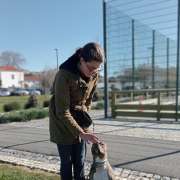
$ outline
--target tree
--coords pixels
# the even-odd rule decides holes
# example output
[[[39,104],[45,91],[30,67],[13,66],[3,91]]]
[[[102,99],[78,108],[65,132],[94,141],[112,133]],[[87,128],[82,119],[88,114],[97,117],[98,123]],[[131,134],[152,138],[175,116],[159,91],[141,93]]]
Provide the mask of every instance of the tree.
[[[3,66],[9,65],[10,66],[14,66],[19,69],[21,65],[25,63],[26,60],[25,59],[21,54],[16,52],[10,51],[5,51],[1,53],[0,56],[0,64]]]
[[[41,86],[44,91],[44,93],[47,93],[52,87],[55,75],[56,74],[56,70],[52,69],[48,69],[46,68],[40,75],[40,82]]]
[[[135,71],[135,75],[139,81],[143,83],[143,88],[146,88],[149,83],[150,81],[151,83],[152,75],[152,71],[151,66],[150,66],[147,64],[141,64],[143,65],[139,65]]]
[[[152,79],[150,79],[152,76],[152,71],[150,66],[146,64],[142,64],[135,68],[134,73],[134,80],[135,82],[139,82],[143,83],[143,87],[146,88],[147,84]],[[122,84],[123,87],[124,85],[124,84],[128,82],[132,82],[132,68],[126,68],[123,70],[123,74],[118,76],[118,78]]]

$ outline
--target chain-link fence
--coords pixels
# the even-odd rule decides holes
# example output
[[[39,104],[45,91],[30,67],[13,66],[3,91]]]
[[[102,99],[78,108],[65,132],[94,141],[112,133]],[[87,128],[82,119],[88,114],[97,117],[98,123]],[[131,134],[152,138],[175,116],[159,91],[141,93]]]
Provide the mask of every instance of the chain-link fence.
[[[106,50],[107,64],[107,68],[108,90],[131,90],[154,89],[163,89],[172,88],[177,89],[179,76],[178,73],[178,46],[178,0],[128,0],[124,1],[120,0],[110,0],[105,2],[104,9],[104,29],[105,31],[104,38]],[[178,103],[177,94],[174,93],[174,97],[165,99],[171,99],[173,104]],[[169,105],[172,102],[168,101]]]

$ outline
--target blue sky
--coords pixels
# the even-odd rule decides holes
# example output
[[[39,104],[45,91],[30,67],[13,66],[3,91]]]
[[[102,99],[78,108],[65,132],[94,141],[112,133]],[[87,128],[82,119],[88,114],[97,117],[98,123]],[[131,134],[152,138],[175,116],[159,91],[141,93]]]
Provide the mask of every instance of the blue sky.
[[[167,38],[170,38],[169,52],[170,58],[170,66],[176,66],[176,60],[177,30],[177,0],[125,0],[114,0],[107,3],[107,33],[109,34],[108,39],[107,55],[108,65],[108,74],[110,75],[123,73],[124,69],[128,68],[132,68],[132,19],[134,19],[135,47],[135,68],[142,64],[146,63],[151,66],[152,54],[152,33],[155,29],[155,65],[159,67],[166,67],[167,63],[167,57],[166,59],[167,49]]]
[[[59,58],[60,64],[68,57],[79,47],[90,41],[98,41],[102,45],[103,40],[102,39],[102,0],[25,0],[0,0],[0,53],[7,50],[18,52],[26,58],[26,62],[23,66],[23,68],[33,71],[40,71],[46,68],[56,68],[56,58],[54,48],[59,48]]]

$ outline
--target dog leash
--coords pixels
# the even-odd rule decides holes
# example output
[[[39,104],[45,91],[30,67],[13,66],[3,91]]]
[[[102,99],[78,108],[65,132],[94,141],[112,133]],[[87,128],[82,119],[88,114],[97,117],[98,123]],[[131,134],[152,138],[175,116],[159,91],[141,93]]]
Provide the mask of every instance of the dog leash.
[[[93,127],[93,134],[95,131],[95,123],[94,122],[92,123]]]
[[[85,157],[84,164],[86,160],[87,150],[87,142],[85,142]],[[95,131],[95,123],[93,121],[92,124],[93,128],[92,126],[93,130],[93,135]],[[88,173],[85,177],[86,180],[89,180],[90,178]],[[92,168],[92,167],[91,166],[91,168]]]

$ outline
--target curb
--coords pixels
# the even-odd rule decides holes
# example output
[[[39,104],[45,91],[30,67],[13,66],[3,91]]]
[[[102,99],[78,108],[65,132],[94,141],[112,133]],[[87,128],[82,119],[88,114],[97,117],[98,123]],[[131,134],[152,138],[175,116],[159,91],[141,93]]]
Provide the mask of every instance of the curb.
[[[42,170],[47,172],[59,174],[59,162],[55,163],[48,163],[32,160],[30,160],[26,158],[22,158],[6,155],[2,155],[1,153],[0,158],[0,162],[7,163],[15,165],[23,166],[27,167],[31,169],[37,169]],[[113,168],[116,176],[116,180],[156,180],[180,180],[180,179],[171,177],[163,176],[155,174],[148,173],[136,171],[128,169],[118,168]],[[92,163],[86,162],[85,165],[85,174],[87,175],[89,171],[91,164]],[[4,153],[6,153],[5,150]],[[50,155],[49,157],[51,158]]]

